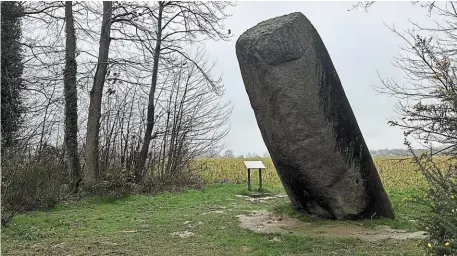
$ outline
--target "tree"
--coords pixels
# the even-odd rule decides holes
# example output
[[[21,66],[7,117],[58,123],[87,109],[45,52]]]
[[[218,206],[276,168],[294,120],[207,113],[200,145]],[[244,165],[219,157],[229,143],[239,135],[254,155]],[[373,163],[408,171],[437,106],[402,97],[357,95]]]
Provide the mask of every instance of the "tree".
[[[224,157],[227,158],[234,158],[234,155],[232,150],[226,150],[224,154]]]
[[[227,121],[231,112],[229,104],[221,104],[221,95],[217,95],[207,84],[206,80],[196,66],[190,63],[186,65],[176,67],[168,72],[173,72],[170,76],[169,82],[160,86],[161,94],[157,102],[159,115],[157,116],[152,144],[145,174],[145,182],[148,177],[163,183],[172,182],[179,182],[188,179],[190,171],[194,168],[191,161],[196,157],[220,148],[222,139],[228,133]]]
[[[212,150],[220,152],[222,139],[228,128],[225,124],[232,109],[220,99],[223,93],[221,81],[210,76],[212,66],[204,60],[204,54],[199,47],[205,38],[225,38],[219,23],[226,15],[219,12],[225,3],[209,4],[210,9],[205,9],[206,4],[166,2],[162,22],[163,32],[159,56],[155,54],[157,39],[156,28],[160,5],[156,2],[113,2],[107,13],[106,3],[72,2],[73,30],[70,15],[65,15],[70,3],[56,2],[25,2],[24,7],[22,44],[24,60],[24,73],[22,77],[25,89],[22,94],[25,108],[22,129],[18,134],[28,161],[32,162],[45,156],[49,144],[59,152],[59,162],[66,162],[71,169],[71,151],[80,151],[78,156],[84,166],[82,177],[87,189],[102,179],[104,184],[130,184],[134,177],[136,164],[144,142],[143,138],[148,124],[148,114],[154,114],[150,143],[147,149],[145,166],[137,176],[139,180],[157,182],[170,182],[170,178],[192,168],[191,160]],[[150,90],[152,79],[155,83],[153,110],[148,112]],[[76,187],[77,176],[72,173],[63,182],[74,182],[69,187]],[[183,16],[189,22],[202,18],[201,23],[184,23]],[[216,26],[223,37],[211,30],[210,26]],[[152,77],[155,62],[158,74]],[[71,93],[77,99],[72,101]],[[185,43],[193,43],[191,48]],[[214,8],[215,12],[206,14]]]
[[[24,85],[24,91],[22,95],[24,109],[23,120],[20,135],[21,145],[34,155],[40,156],[45,144],[51,144],[56,147],[56,144],[50,140],[60,136],[61,133],[56,128],[64,127],[64,82],[64,77],[63,72],[65,68],[65,34],[63,29],[65,26],[65,10],[63,2],[23,2],[23,6],[24,10],[22,20],[22,24],[23,35],[21,39],[21,43],[24,59],[24,70],[22,78]],[[61,124],[57,120],[62,120]]]
[[[153,65],[151,82],[151,86],[149,94],[149,98],[147,110],[147,121],[146,128],[143,140],[143,145],[139,154],[138,159],[136,163],[135,174],[136,182],[140,182],[143,178],[143,170],[146,160],[149,147],[149,144],[151,140],[152,131],[154,124],[154,112],[155,108],[154,103],[155,97],[154,99],[157,82],[157,77],[159,61],[162,39],[162,35],[163,27],[162,29],[163,10],[165,6],[170,3],[159,2],[159,7],[157,19],[157,35],[156,42],[153,55]]]
[[[428,184],[428,189],[423,203],[430,207],[430,212],[422,217],[421,222],[423,228],[428,228],[429,235],[424,245],[428,253],[434,255],[454,255],[457,251],[457,220],[452,210],[457,207],[457,202],[454,198],[457,193],[457,166],[450,160],[448,169],[440,169],[435,165],[434,156],[439,153],[444,152],[455,160],[457,153],[457,61],[456,53],[457,45],[457,30],[455,26],[457,19],[456,4],[452,2],[446,3],[437,3],[433,2],[426,5],[430,13],[446,18],[434,28],[425,28],[413,22],[414,29],[406,32],[400,32],[391,27],[394,33],[404,39],[406,46],[402,48],[402,55],[395,59],[394,65],[405,72],[408,79],[408,84],[402,84],[390,79],[384,79],[381,91],[393,95],[399,99],[398,112],[401,118],[388,122],[392,125],[404,129],[405,143],[413,151],[407,138],[411,137],[429,147],[429,154],[413,155],[419,170],[424,174]],[[436,150],[437,145],[442,148]]]
[[[73,13],[73,3],[70,1],[65,1],[66,43],[66,54],[65,59],[64,82],[65,112],[65,136],[66,160],[68,169],[71,176],[72,187],[74,192],[77,192],[79,184],[81,180],[80,166],[78,152],[78,145],[77,138],[78,128],[77,87],[77,82],[76,77],[77,73],[76,52],[76,40]]]
[[[457,47],[457,29],[455,25],[457,21],[457,4],[453,2],[440,3],[428,2],[421,6],[427,9],[430,15],[436,15],[447,18],[433,28],[426,28],[412,22],[413,29],[406,31],[399,31],[392,27],[388,27],[392,32],[403,39],[405,46],[401,47],[402,54],[394,59],[394,66],[404,71],[408,83],[400,83],[390,78],[381,78],[382,86],[374,86],[377,91],[391,95],[398,99],[397,111],[400,117],[389,121],[390,125],[402,128],[406,137],[412,137],[426,146],[435,148],[440,146],[440,149],[432,154],[438,154],[444,151],[457,154],[457,83],[457,65],[457,58],[455,54]],[[358,2],[352,9],[363,8],[366,12],[375,2],[371,1],[368,2]]]
[[[157,84],[157,75],[161,56],[166,55],[166,56],[181,55],[188,61],[194,64],[215,89],[218,89],[220,80],[215,80],[210,77],[205,69],[192,60],[189,55],[183,51],[183,43],[192,44],[198,42],[199,38],[208,37],[214,39],[227,39],[230,37],[228,33],[222,32],[223,28],[222,23],[227,16],[223,11],[230,3],[224,2],[174,2],[170,1],[166,2],[161,1],[158,4],[157,14],[151,14],[155,18],[156,30],[155,46],[151,47],[145,46],[153,56],[153,64],[147,111],[146,124],[142,145],[135,166],[135,176],[136,182],[140,182],[144,176],[144,167],[146,162],[155,121],[155,95]],[[146,37],[142,42],[149,42],[152,41],[146,32]],[[183,62],[178,65],[185,65]]]
[[[376,88],[381,92],[391,94],[399,99],[397,111],[401,118],[391,120],[389,124],[404,129],[406,136],[411,136],[426,145],[432,145],[436,146],[447,145],[435,153],[450,149],[455,153],[457,142],[457,127],[456,123],[457,109],[456,61],[455,52],[457,45],[457,31],[453,25],[457,20],[457,13],[453,10],[455,4],[451,2],[442,6],[430,3],[429,10],[436,14],[453,20],[448,20],[434,28],[424,28],[413,22],[414,29],[404,32],[397,31],[394,27],[389,29],[404,40],[405,44],[402,48],[402,54],[394,60],[394,65],[399,69],[403,70],[408,79],[407,83],[399,83],[391,79],[382,79],[383,86]]]
[[[429,2],[421,5],[428,10],[430,16],[437,15],[442,21],[436,21],[436,27],[427,28],[412,22],[413,29],[406,31],[398,31],[393,27],[389,28],[394,34],[401,37],[405,44],[399,57],[395,58],[393,65],[404,72],[407,82],[400,83],[392,79],[382,79],[382,86],[375,88],[380,92],[395,96],[398,100],[398,106],[397,111],[400,117],[390,121],[390,125],[404,129],[405,142],[413,156],[418,169],[426,179],[428,187],[425,197],[416,199],[420,202],[428,206],[430,211],[423,215],[420,221],[422,228],[428,229],[428,236],[424,243],[424,247],[429,255],[455,255],[457,251],[457,219],[454,212],[457,207],[457,166],[455,162],[457,155],[457,29],[457,2]],[[448,168],[440,168],[435,164],[434,156],[443,152],[450,157]],[[429,151],[418,156],[412,147],[410,141],[411,137],[427,147]],[[366,9],[374,3],[369,1],[369,5],[357,4]]]
[[[20,41],[21,37],[21,18],[23,14],[23,8],[21,2],[1,2],[1,123],[2,153],[4,148],[10,146],[15,143],[16,134],[20,127],[21,121],[21,116],[23,109],[20,93],[23,88],[22,77],[23,69],[22,54]]]
[[[90,95],[90,101],[87,126],[85,160],[84,177],[84,185],[89,187],[96,183],[97,180],[100,175],[99,170],[99,135],[101,111],[101,104],[104,84],[107,73],[108,61],[108,56],[111,38],[110,37],[112,12],[112,1],[103,1],[103,16],[100,36],[98,61],[96,67],[96,71]]]

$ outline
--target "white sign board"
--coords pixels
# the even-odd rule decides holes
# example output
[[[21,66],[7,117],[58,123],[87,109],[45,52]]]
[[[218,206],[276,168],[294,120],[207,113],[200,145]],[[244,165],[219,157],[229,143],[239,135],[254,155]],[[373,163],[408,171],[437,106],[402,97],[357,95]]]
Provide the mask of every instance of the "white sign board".
[[[244,161],[244,163],[247,169],[265,169],[265,167],[262,161]]]

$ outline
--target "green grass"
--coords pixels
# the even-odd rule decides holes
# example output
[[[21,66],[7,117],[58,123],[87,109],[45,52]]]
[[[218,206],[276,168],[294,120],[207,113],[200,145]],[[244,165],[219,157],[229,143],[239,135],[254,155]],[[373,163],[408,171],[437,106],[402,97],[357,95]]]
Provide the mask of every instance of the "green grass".
[[[59,204],[55,209],[44,211],[35,211],[15,216],[11,226],[2,230],[2,255],[181,255],[422,255],[419,241],[400,241],[386,240],[378,242],[369,242],[358,239],[321,237],[313,237],[302,233],[286,234],[259,234],[239,227],[236,216],[254,210],[264,209],[286,215],[291,215],[300,219],[310,220],[308,216],[293,211],[287,198],[279,198],[257,203],[253,203],[234,195],[246,193],[246,184],[221,184],[209,186],[200,190],[192,190],[176,193],[164,193],[156,196],[138,195],[115,199],[104,197],[93,197],[77,202]],[[401,199],[416,194],[417,190],[404,190],[402,191],[389,191],[394,206],[397,212],[398,220],[369,220],[360,222],[369,227],[380,223],[412,230],[416,229],[414,223],[407,220],[414,219],[423,209]],[[193,237],[182,238],[170,234],[187,230],[196,233]],[[266,186],[266,191],[274,193],[282,192],[282,188]],[[270,241],[275,237],[280,237],[280,242]],[[330,221],[316,220],[324,225]]]

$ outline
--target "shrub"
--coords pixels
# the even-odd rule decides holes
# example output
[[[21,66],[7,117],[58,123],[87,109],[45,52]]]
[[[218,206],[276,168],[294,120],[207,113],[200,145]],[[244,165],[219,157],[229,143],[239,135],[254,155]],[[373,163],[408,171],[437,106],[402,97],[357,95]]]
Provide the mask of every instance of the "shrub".
[[[196,171],[189,165],[184,164],[180,165],[180,168],[171,168],[163,170],[162,172],[157,170],[161,165],[157,164],[150,166],[142,182],[138,183],[135,180],[135,174],[134,172],[120,165],[112,165],[108,168],[104,169],[100,178],[99,182],[92,187],[85,187],[83,191],[83,196],[93,195],[108,196],[116,198],[139,193],[154,193],[166,191],[178,191],[189,188],[201,188],[203,185],[203,181],[199,176],[195,174]]]
[[[424,214],[421,218],[420,224],[423,229],[427,230],[428,236],[424,243],[425,248],[429,255],[457,255],[457,167],[453,161],[449,160],[448,168],[444,170],[434,163],[432,155],[423,154],[421,157],[415,157],[417,163],[421,171],[425,176],[428,186],[425,198],[417,198],[418,201],[430,207],[430,211]]]
[[[183,164],[178,168],[171,169],[162,173],[154,169],[154,166],[150,169],[146,178],[142,185],[142,192],[149,193],[154,193],[164,191],[180,191],[184,189],[195,188],[202,188],[204,185],[204,183],[200,176],[198,175],[195,167],[188,164]]]
[[[97,184],[90,188],[86,187],[84,193],[94,195],[109,196],[117,198],[137,193],[138,191],[138,187],[133,181],[131,173],[124,168],[119,168],[113,167],[103,172],[101,179]]]
[[[58,150],[49,146],[45,146],[40,155],[28,158],[25,153],[18,150],[11,149],[5,150],[2,159],[2,175],[1,194],[2,226],[7,225],[15,214],[19,212],[41,208],[49,208],[54,206],[59,200],[64,188],[64,165],[60,159]]]

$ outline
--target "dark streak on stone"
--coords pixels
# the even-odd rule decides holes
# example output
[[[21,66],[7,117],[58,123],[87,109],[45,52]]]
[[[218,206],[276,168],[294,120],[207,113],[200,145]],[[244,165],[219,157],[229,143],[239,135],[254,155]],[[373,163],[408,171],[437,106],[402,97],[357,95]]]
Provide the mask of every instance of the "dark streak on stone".
[[[336,71],[331,74],[325,72],[335,69],[328,53],[323,43],[321,42],[314,45],[323,64],[322,71],[319,83],[321,104],[325,117],[329,123],[333,123],[333,130],[338,148],[336,148],[345,158],[346,162],[352,165],[359,165],[363,180],[368,193],[366,193],[366,199],[369,204],[365,211],[361,212],[360,216],[354,216],[354,218],[363,217],[369,217],[375,214],[394,218],[389,200],[381,182],[375,166],[356,120],[355,116],[348,101]],[[387,201],[388,205],[385,205]]]

